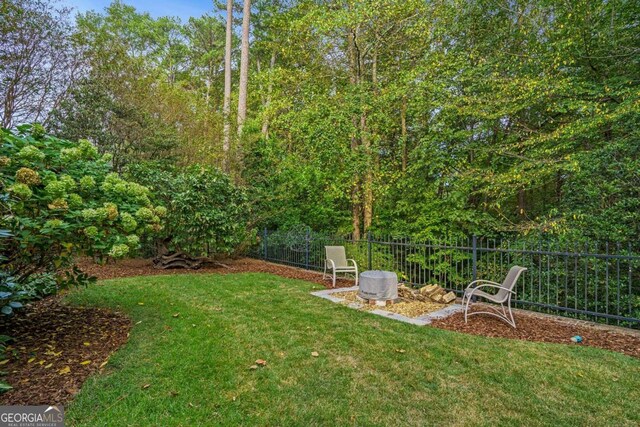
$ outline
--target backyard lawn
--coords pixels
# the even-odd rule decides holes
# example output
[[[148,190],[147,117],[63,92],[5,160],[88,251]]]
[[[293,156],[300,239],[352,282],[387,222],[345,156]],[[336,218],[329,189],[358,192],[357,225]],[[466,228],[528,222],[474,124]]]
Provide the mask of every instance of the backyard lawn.
[[[594,348],[477,337],[428,327],[416,327],[355,310],[309,295],[319,285],[260,273],[156,276],[110,280],[70,294],[65,300],[73,304],[119,309],[132,317],[133,326],[128,343],[113,355],[102,373],[89,379],[66,411],[69,425],[382,425],[639,425],[640,413],[640,360]],[[250,369],[257,359],[265,359],[267,366]]]

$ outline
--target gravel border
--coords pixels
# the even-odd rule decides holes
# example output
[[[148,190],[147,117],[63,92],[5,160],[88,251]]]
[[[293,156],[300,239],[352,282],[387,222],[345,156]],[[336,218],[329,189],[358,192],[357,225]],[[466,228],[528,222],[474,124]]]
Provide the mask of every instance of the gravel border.
[[[375,309],[368,312],[374,314],[395,320],[419,326],[423,326],[431,324],[433,320],[443,319],[451,315],[462,311],[463,307],[459,304],[452,304],[440,310],[434,311],[418,317],[412,318],[399,314],[380,309]],[[333,296],[332,294],[359,290],[358,286],[347,288],[340,288],[323,290],[319,291],[311,292],[312,295],[328,300],[335,303],[343,303],[345,299]],[[364,305],[360,303],[351,303],[346,306],[355,309],[361,309]]]

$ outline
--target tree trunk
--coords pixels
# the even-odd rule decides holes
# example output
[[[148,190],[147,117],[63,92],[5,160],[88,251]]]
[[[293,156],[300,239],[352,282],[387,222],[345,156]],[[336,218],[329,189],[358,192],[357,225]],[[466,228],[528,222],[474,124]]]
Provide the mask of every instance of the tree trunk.
[[[518,189],[518,205],[517,207],[519,216],[524,217],[526,214],[526,204],[525,193],[524,189],[520,189],[519,191]]]
[[[361,139],[367,158],[367,167],[365,172],[364,187],[363,213],[364,231],[366,233],[372,224],[374,199],[373,192],[373,183],[374,169],[377,165],[377,155],[371,147],[371,139],[367,124],[367,115],[364,110],[361,116]],[[371,71],[372,85],[374,96],[378,96],[377,60],[377,46],[373,50]],[[362,63],[361,70],[364,69],[364,63]],[[367,107],[363,105],[363,109]]]
[[[360,181],[361,181],[359,172],[354,170],[354,174],[351,193],[353,234],[353,238],[357,240],[361,238],[361,215],[362,214],[360,192],[361,188]],[[357,85],[359,82],[359,63],[355,38],[357,33],[357,28],[354,30],[349,30],[347,36],[347,43],[350,73],[350,85]],[[353,154],[356,155],[358,150],[359,144],[357,133],[356,131],[359,127],[359,120],[358,116],[354,114],[352,120],[354,131],[351,141],[351,149]]]
[[[225,172],[229,172],[229,154],[231,134],[230,113],[231,87],[231,58],[232,42],[233,8],[233,0],[227,0],[227,14],[225,52],[225,65],[224,88],[224,99],[223,104],[224,126],[223,153],[223,168]]]
[[[365,233],[371,227],[373,211],[373,172],[372,170],[373,166],[371,144],[369,137],[367,127],[367,118],[366,113],[363,112],[361,116],[360,127],[361,125],[361,140],[367,157],[366,168],[364,179],[364,185],[363,216],[363,229]]]
[[[241,46],[241,61],[240,68],[239,91],[238,99],[237,130],[238,136],[241,136],[244,123],[246,118],[247,110],[248,69],[249,65],[249,32],[250,24],[251,0],[244,0]]]
[[[270,105],[271,101],[271,96],[273,88],[273,76],[271,75],[275,66],[276,55],[276,51],[274,50],[271,57],[270,62],[269,72],[270,72],[268,85],[267,90],[267,95],[264,107],[265,112]],[[269,116],[267,111],[267,114],[264,114],[261,132],[265,140],[269,138]]]
[[[404,95],[402,99],[401,112],[401,130],[402,152],[402,172],[405,173],[407,168],[407,125],[406,121],[407,103],[407,99]]]

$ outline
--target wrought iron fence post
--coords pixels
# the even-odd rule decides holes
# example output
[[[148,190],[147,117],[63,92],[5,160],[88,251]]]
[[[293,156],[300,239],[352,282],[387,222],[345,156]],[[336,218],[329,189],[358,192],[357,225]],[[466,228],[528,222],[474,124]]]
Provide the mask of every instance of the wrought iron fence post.
[[[477,236],[473,234],[472,241],[472,279],[474,282],[477,278]]]
[[[372,249],[371,232],[367,230],[367,252],[368,266],[368,270],[372,270]]]
[[[266,226],[263,231],[263,259],[267,260],[267,244],[268,234]]]
[[[310,228],[311,227],[307,226],[305,241],[305,269],[309,270],[310,252]]]

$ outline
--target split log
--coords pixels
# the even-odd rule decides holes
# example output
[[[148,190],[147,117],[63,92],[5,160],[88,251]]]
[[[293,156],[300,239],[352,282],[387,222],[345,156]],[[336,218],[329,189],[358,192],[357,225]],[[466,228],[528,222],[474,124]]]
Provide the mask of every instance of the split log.
[[[430,296],[436,293],[441,288],[439,287],[441,286],[433,284],[435,285],[428,285],[423,287],[418,291],[423,295]]]
[[[449,292],[442,297],[442,302],[446,304],[448,304],[456,300],[456,294],[453,292]]]

